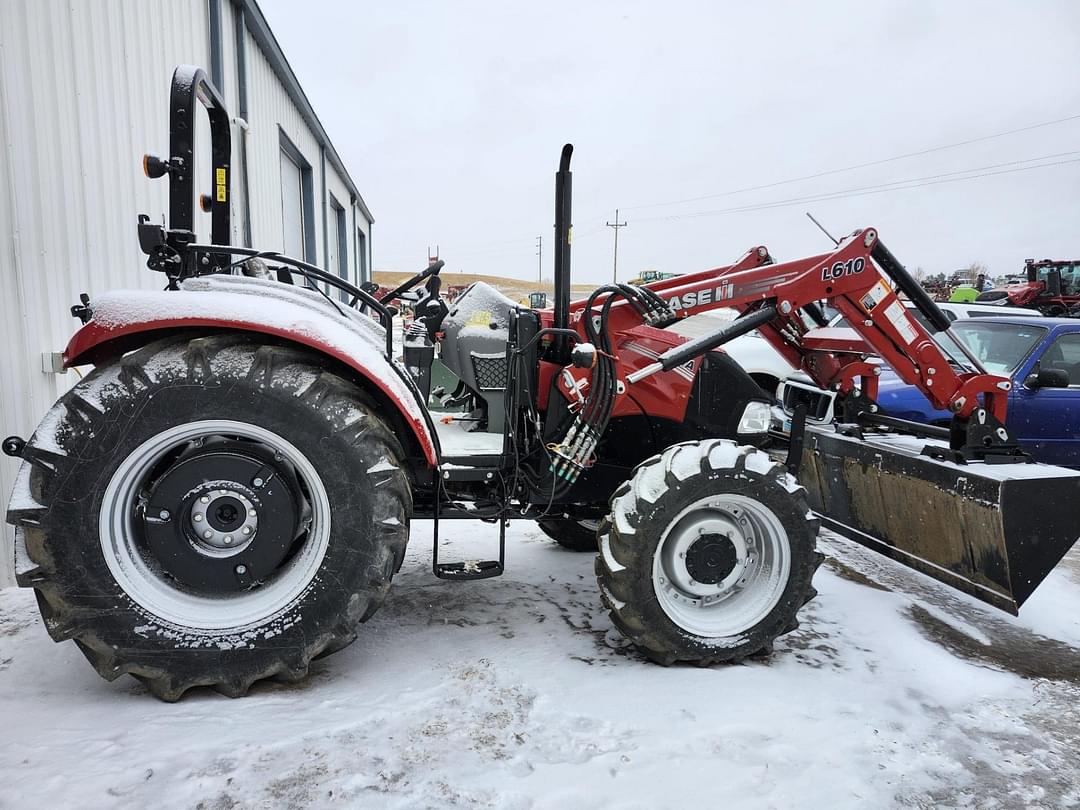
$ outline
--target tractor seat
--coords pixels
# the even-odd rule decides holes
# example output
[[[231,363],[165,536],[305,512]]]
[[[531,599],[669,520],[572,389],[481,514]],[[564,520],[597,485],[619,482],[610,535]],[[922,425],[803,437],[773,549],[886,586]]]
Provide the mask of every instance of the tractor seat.
[[[504,400],[508,374],[507,351],[510,312],[519,306],[493,287],[483,282],[476,282],[456,298],[441,323],[442,338],[440,352],[440,360],[484,403],[489,430],[501,433],[504,420]]]

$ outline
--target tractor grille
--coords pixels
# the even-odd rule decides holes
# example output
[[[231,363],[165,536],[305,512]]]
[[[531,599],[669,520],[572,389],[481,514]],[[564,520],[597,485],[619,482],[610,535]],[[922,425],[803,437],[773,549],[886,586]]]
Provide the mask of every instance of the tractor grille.
[[[792,414],[798,405],[805,404],[807,411],[807,419],[816,422],[824,422],[830,420],[833,395],[829,392],[817,388],[811,385],[802,384],[789,379],[785,381],[783,395],[783,408],[786,413]]]
[[[475,377],[477,384],[481,390],[501,390],[506,387],[507,371],[506,358],[504,354],[497,354],[487,355],[471,353]]]

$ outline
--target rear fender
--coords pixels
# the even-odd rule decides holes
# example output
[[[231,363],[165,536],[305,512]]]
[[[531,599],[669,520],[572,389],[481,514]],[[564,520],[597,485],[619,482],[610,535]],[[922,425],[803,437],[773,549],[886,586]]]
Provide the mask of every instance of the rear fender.
[[[316,291],[260,279],[220,275],[186,280],[179,291],[120,290],[100,295],[91,301],[92,319],[73,336],[64,352],[65,367],[101,362],[107,356],[132,349],[165,332],[189,328],[208,328],[245,331],[272,336],[308,347],[343,364],[364,379],[378,396],[397,411],[431,468],[437,467],[439,452],[436,435],[421,396],[403,368],[385,356],[385,333],[380,324],[344,305],[336,307]]]

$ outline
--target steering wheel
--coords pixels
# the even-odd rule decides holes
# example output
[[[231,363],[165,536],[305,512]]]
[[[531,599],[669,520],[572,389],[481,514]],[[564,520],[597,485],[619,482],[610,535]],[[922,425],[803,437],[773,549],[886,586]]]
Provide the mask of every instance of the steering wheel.
[[[444,265],[444,261],[438,260],[423,271],[415,275],[381,298],[379,302],[385,305],[397,298],[402,297],[403,293],[407,292],[426,280],[429,280],[427,286],[429,295],[438,296],[441,283],[437,276]]]
[[[416,275],[380,299],[381,303],[385,304],[397,297],[413,307],[416,320],[423,324],[430,340],[434,341],[443,320],[449,310],[447,305],[440,296],[441,280],[438,274],[445,264],[442,260],[438,260],[422,272]],[[426,279],[423,289],[416,287]]]

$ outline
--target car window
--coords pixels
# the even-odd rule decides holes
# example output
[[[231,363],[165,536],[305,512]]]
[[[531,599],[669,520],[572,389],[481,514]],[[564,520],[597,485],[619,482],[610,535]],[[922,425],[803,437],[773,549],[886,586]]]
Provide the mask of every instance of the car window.
[[[1044,353],[1040,361],[1040,368],[1054,368],[1064,371],[1068,374],[1070,386],[1080,386],[1080,333],[1073,333],[1059,336]]]
[[[952,332],[967,346],[989,372],[1007,374],[1011,374],[1031,351],[1046,335],[1048,328],[1026,324],[994,323],[982,320],[954,322]]]

